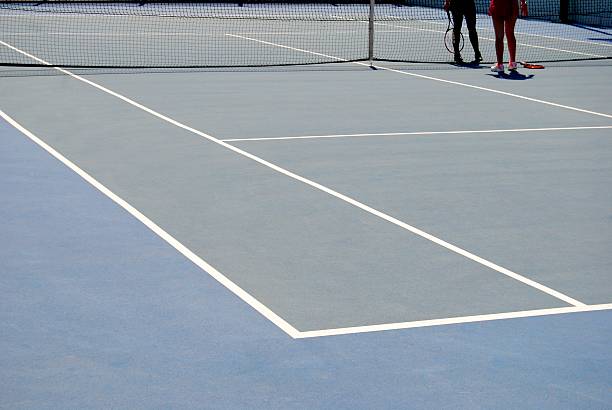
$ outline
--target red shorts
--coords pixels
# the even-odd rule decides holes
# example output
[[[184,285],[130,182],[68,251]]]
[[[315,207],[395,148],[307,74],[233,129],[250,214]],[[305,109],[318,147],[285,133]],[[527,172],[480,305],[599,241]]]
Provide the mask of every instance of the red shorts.
[[[510,19],[516,19],[519,13],[518,0],[490,0],[489,15],[495,18],[500,18],[505,20]]]

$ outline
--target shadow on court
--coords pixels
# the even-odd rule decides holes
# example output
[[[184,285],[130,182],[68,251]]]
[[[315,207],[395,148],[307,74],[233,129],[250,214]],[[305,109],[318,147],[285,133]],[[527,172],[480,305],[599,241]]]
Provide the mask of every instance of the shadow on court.
[[[508,73],[491,73],[487,74],[487,75],[498,78],[498,79],[513,80],[529,80],[535,77],[534,73],[528,75],[522,74],[517,71],[511,71]]]

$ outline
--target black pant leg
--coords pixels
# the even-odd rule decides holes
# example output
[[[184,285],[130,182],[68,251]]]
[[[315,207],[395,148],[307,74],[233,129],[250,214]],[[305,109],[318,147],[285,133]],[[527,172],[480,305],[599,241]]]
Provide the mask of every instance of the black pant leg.
[[[465,14],[466,24],[469,34],[469,38],[472,46],[477,57],[479,54],[480,56],[479,43],[476,27],[476,12],[475,7],[467,10]]]
[[[455,55],[460,54],[460,46],[461,32],[463,21],[463,11],[459,9],[452,9],[451,12],[453,19],[453,26],[454,24],[453,33],[453,47]]]

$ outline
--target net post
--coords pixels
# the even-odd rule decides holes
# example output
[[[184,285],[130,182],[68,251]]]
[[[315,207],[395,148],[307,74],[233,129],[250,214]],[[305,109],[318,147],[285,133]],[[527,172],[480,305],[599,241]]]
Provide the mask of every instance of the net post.
[[[368,58],[370,67],[373,67],[374,49],[374,18],[375,0],[370,0],[369,3],[368,38]]]

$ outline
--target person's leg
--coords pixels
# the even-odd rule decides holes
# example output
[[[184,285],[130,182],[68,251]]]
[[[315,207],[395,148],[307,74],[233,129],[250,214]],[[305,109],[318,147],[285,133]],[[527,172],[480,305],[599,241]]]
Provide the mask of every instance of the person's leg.
[[[461,32],[463,21],[463,11],[455,9],[451,11],[453,19],[453,40],[454,60],[458,63],[462,62],[462,58],[460,52],[460,48]]]
[[[505,22],[505,33],[507,40],[508,44],[509,56],[509,63],[511,64],[516,62],[516,40],[514,32],[515,24],[517,19],[518,18],[514,17],[509,19]]]
[[[469,33],[469,38],[475,54],[475,61],[481,61],[482,57],[479,48],[479,43],[478,36],[476,28],[476,11],[474,7],[466,12],[465,17],[466,21],[466,25]]]
[[[492,20],[495,33],[495,45],[497,64],[502,65],[503,63],[504,39],[504,19],[499,17],[492,17]]]

